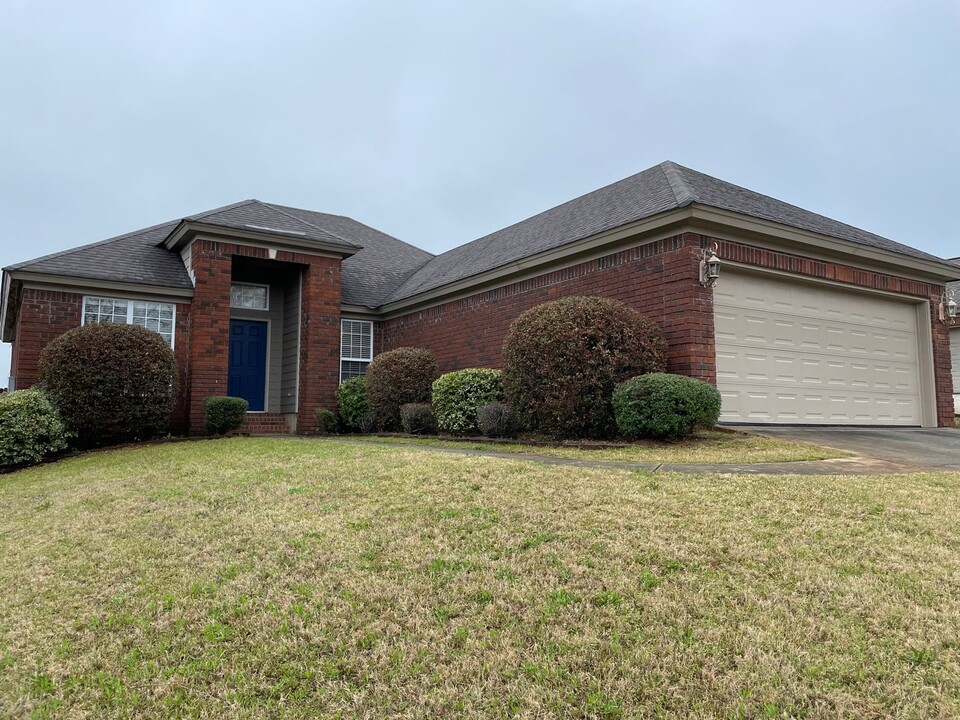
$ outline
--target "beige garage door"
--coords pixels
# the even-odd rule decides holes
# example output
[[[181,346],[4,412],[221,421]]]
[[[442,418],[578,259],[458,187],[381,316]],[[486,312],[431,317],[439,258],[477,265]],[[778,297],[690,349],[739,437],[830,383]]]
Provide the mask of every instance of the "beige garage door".
[[[799,282],[779,275],[725,270],[714,291],[718,389],[723,399],[721,421],[737,423],[921,425],[921,412],[916,305],[866,293],[849,292],[831,285]]]

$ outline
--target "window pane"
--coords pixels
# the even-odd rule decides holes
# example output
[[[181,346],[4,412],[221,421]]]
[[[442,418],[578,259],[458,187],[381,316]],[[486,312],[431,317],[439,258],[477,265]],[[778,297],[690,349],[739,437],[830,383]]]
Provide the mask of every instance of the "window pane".
[[[353,361],[341,361],[341,382],[354,377],[360,377],[365,375],[369,363]]]
[[[372,323],[368,321],[343,320],[341,326],[341,359],[358,360],[372,360]]]
[[[251,309],[264,310],[268,310],[268,288],[263,286],[253,285],[241,283],[234,283],[231,287],[231,307]]]

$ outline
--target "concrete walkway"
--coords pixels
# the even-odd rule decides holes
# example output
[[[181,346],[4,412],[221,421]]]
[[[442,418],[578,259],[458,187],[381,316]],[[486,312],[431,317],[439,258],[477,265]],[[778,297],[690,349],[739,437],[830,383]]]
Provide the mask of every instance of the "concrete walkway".
[[[839,449],[868,457],[881,459],[909,466],[951,471],[960,470],[960,428],[872,427],[760,426],[736,426],[736,429],[754,434],[785,439]]]
[[[653,472],[674,472],[694,474],[814,475],[870,475],[914,472],[930,469],[894,461],[864,457],[843,458],[815,461],[741,464],[687,464],[576,459],[544,456],[533,453],[500,452],[495,450],[480,450],[471,448],[443,447],[410,443],[378,442],[374,440],[351,440],[343,437],[331,438],[314,438],[309,439],[343,442],[349,444],[399,448],[472,456],[479,456],[536,462],[544,464],[593,468],[609,468]]]

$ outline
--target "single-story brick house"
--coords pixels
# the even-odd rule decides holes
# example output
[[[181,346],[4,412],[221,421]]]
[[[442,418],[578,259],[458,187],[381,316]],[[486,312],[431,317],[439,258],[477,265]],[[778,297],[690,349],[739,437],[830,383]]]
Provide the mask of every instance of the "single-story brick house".
[[[251,401],[251,428],[309,432],[316,408],[335,406],[334,391],[341,379],[363,373],[374,354],[403,345],[432,349],[442,370],[499,366],[503,337],[515,316],[538,303],[569,295],[600,295],[622,300],[660,323],[669,343],[669,370],[715,382],[722,394],[725,423],[839,424],[934,426],[954,423],[949,321],[944,315],[945,283],[960,275],[957,267],[943,259],[667,161],[482,238],[435,256],[349,218],[250,200],[3,268],[2,340],[13,344],[11,388],[26,388],[36,381],[40,350],[59,334],[84,323],[133,322],[155,330],[170,341],[181,370],[181,402],[174,419],[188,433],[202,432],[201,400],[210,395],[236,394]],[[723,262],[717,283],[702,277],[703,260],[714,248]]]

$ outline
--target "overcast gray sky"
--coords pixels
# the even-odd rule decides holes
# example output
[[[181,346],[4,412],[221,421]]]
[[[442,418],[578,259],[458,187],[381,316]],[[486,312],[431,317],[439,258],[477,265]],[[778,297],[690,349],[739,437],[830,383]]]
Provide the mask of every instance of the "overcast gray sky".
[[[0,0],[0,266],[251,197],[348,216],[437,253],[668,159],[942,256],[960,255],[954,222],[948,217],[960,190],[960,0],[752,2],[641,1],[326,2],[165,0],[161,2]],[[9,372],[9,344],[0,350],[0,384]]]

